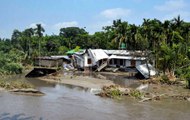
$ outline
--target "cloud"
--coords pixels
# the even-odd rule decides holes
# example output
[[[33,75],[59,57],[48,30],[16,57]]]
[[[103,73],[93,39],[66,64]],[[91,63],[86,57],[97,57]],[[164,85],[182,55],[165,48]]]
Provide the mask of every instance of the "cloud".
[[[182,8],[186,7],[186,2],[185,4],[184,0],[167,0],[163,5],[159,5],[154,7],[156,10],[161,11],[174,11],[184,9]]]
[[[112,25],[113,22],[111,21],[102,21],[100,22],[96,22],[96,24],[89,25],[87,28],[88,28],[90,34],[94,34],[95,32],[102,31],[102,29],[103,27]]]
[[[129,9],[119,8],[115,8],[113,9],[108,9],[101,12],[100,14],[106,18],[111,19],[116,19],[124,17],[128,17],[131,13],[131,10]]]
[[[41,24],[43,26],[41,27],[46,27],[46,24],[42,22],[35,22],[37,23],[33,23],[28,26],[31,28],[36,28],[36,24]]]
[[[173,19],[173,18],[178,16],[178,15],[182,16],[180,17],[186,21],[187,19],[189,22],[190,18],[190,12],[184,11],[177,11],[175,12],[174,12],[163,17],[165,18],[163,20]]]
[[[188,3],[187,3],[183,0],[168,0],[162,5],[156,6],[154,7],[156,11],[157,10],[158,12],[162,12],[160,13],[164,15],[161,16],[162,20],[168,20],[173,19],[173,18],[178,16],[179,15],[180,15],[182,19],[186,20],[190,20],[190,12],[186,9],[188,9]]]
[[[53,26],[56,30],[57,29],[68,27],[74,27],[78,26],[78,22],[74,21],[70,21],[72,22],[62,22],[58,23]]]

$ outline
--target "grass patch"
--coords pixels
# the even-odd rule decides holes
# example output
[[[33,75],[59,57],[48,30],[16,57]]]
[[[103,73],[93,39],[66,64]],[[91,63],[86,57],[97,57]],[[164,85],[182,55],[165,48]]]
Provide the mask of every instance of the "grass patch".
[[[96,95],[98,95],[102,97],[106,97],[113,98],[116,99],[114,98],[119,99],[122,95],[123,97],[124,93],[118,89],[118,86],[112,85],[110,86],[105,86],[102,88],[102,92]]]
[[[130,96],[135,98],[140,99],[144,96],[144,93],[139,91],[140,90],[131,90],[129,94]]]
[[[29,83],[25,81],[20,81],[16,80],[14,81],[10,81],[0,80],[0,87],[5,89],[8,90],[17,89],[21,89],[34,88],[34,86]]]

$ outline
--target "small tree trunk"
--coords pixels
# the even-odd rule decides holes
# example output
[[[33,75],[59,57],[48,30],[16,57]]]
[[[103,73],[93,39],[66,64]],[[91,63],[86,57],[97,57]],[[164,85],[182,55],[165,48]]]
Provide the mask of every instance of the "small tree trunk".
[[[146,58],[147,56],[146,60],[146,64],[148,71],[149,79],[151,77],[150,73],[150,69],[148,65],[148,57],[147,50],[145,52],[146,56],[145,54]]]

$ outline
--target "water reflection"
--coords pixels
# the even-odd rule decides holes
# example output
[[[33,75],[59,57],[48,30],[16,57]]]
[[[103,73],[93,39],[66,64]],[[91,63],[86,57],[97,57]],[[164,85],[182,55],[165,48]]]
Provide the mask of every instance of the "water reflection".
[[[33,78],[27,78],[25,79],[39,89],[46,88],[55,88],[55,90],[61,90],[62,89],[61,86],[63,87],[64,86],[66,88],[72,89],[78,91],[83,91],[87,92],[91,90],[89,88],[85,88],[80,86],[74,86],[69,84],[53,83],[48,82]]]
[[[23,113],[21,113],[13,115],[9,113],[4,113],[0,114],[0,120],[35,120],[33,119],[38,120],[43,120],[43,119],[41,116],[39,119],[34,116],[27,116]]]

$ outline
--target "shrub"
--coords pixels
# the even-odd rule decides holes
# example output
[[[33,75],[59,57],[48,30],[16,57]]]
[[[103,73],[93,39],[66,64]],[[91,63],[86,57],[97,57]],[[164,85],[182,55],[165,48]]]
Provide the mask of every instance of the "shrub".
[[[21,62],[24,58],[25,60],[24,54],[23,52],[16,49],[14,49],[10,51],[7,53],[3,53],[5,52],[0,51],[0,75],[3,76],[1,75],[14,74],[18,74],[22,73],[23,67],[21,64]]]
[[[18,74],[22,73],[23,67],[21,64],[15,63],[8,63],[4,66],[4,70],[8,72],[10,74]]]
[[[131,96],[135,98],[141,99],[144,95],[144,93],[139,91],[140,90],[133,90],[128,94]]]
[[[162,75],[160,81],[162,84],[169,84],[170,82],[170,81],[167,75]]]
[[[112,85],[110,86],[105,86],[101,89],[104,90],[100,93],[96,95],[98,95],[102,97],[116,98],[117,99],[124,95],[124,93],[118,89],[118,86]]]
[[[185,74],[184,76],[186,80],[186,86],[189,90],[190,88],[190,73]]]
[[[118,89],[111,89],[108,93],[108,95],[109,93],[112,98],[117,98],[122,96],[124,94]]]
[[[183,69],[183,74],[181,76],[183,77],[180,77],[186,80],[186,86],[189,90],[190,88],[190,66],[186,67],[188,68]]]

